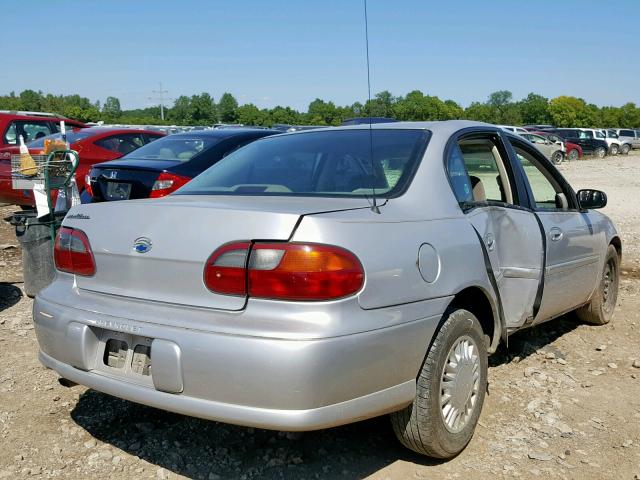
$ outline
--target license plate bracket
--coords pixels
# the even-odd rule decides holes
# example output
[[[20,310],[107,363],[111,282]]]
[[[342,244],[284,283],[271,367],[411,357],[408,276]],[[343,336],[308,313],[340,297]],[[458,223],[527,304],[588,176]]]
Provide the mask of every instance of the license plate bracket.
[[[107,182],[106,195],[108,200],[128,200],[130,197],[132,185],[131,183]]]
[[[102,330],[100,337],[100,344],[96,361],[96,369],[112,375],[125,376],[139,383],[148,384],[152,383],[151,354],[152,338],[138,336],[122,332]]]

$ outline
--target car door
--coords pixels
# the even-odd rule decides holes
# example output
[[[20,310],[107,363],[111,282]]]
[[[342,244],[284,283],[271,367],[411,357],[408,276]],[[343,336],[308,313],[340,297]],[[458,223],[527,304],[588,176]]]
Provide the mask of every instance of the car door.
[[[530,211],[517,205],[520,194],[516,186],[518,182],[509,163],[509,156],[498,132],[472,132],[454,140],[455,144],[449,150],[447,163],[451,183],[467,219],[473,227],[484,252],[490,278],[494,284],[500,301],[507,330],[512,331],[531,321],[535,316],[539,302],[544,252],[541,231],[534,214]]]
[[[545,254],[544,283],[540,307],[533,324],[539,323],[569,311],[585,303],[595,288],[599,277],[600,253],[598,245],[605,241],[602,237],[604,233],[597,230],[590,220],[587,214],[579,210],[574,192],[554,167],[537,152],[524,142],[514,139],[510,140],[523,175],[526,180],[529,199],[528,207],[535,213],[544,232]]]

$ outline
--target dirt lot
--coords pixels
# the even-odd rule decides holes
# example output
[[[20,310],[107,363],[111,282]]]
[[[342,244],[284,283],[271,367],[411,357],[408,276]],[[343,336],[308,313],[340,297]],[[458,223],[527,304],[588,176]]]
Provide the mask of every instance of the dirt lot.
[[[640,212],[640,155],[575,162],[561,169],[574,186],[605,189],[610,199],[605,212],[614,219],[623,237],[623,279],[615,320],[606,327],[584,326],[568,316],[511,337],[509,350],[493,355],[489,373],[490,389],[476,434],[465,452],[449,462],[433,462],[403,450],[396,442],[386,417],[339,428],[297,435],[231,426],[172,414],[117,399],[78,386],[70,390],[59,385],[56,374],[43,368],[36,359],[37,346],[30,316],[31,301],[22,293],[20,251],[10,226],[0,221],[0,460],[0,479],[27,478],[196,478],[209,479],[232,478],[331,478],[418,479],[495,478],[640,479],[640,368],[633,368],[634,359],[640,359]],[[15,210],[11,207],[0,207],[0,218]]]

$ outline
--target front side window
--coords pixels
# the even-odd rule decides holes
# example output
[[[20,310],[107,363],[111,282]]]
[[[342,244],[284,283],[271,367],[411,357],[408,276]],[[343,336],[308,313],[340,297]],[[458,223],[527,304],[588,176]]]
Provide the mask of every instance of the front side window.
[[[399,194],[409,185],[428,139],[428,132],[420,130],[382,129],[341,130],[311,131],[303,133],[265,138],[233,152],[197,177],[176,193],[182,194],[326,196],[370,197],[374,188],[378,196],[391,197]]]
[[[604,139],[606,138],[603,132],[599,131],[596,131],[595,134],[596,138]]]
[[[568,206],[566,197],[557,181],[553,177],[540,163],[533,155],[518,146],[514,146],[517,156],[529,183],[534,199],[536,209],[541,209],[545,210],[552,209],[561,209],[566,210]]]

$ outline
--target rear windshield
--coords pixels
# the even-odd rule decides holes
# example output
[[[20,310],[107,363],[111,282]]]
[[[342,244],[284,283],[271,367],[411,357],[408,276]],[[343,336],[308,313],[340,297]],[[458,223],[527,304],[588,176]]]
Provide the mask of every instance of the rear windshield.
[[[177,136],[167,136],[154,141],[137,149],[126,157],[129,159],[134,158],[138,160],[171,160],[185,162],[216,144],[220,139],[215,137]]]
[[[94,134],[86,129],[74,128],[72,131],[67,130],[66,133],[67,140],[70,144],[79,141],[88,137]],[[60,133],[49,135],[38,139],[28,143],[29,148],[44,148],[44,143],[45,139],[61,139],[62,137]]]
[[[377,195],[390,197],[401,193],[411,180],[428,139],[428,132],[423,130],[377,129],[359,129],[355,130],[334,130],[314,131],[266,138],[255,142],[233,153],[208,169],[176,193],[188,195],[196,194],[314,196],[339,196],[362,197],[370,196],[374,187]]]

